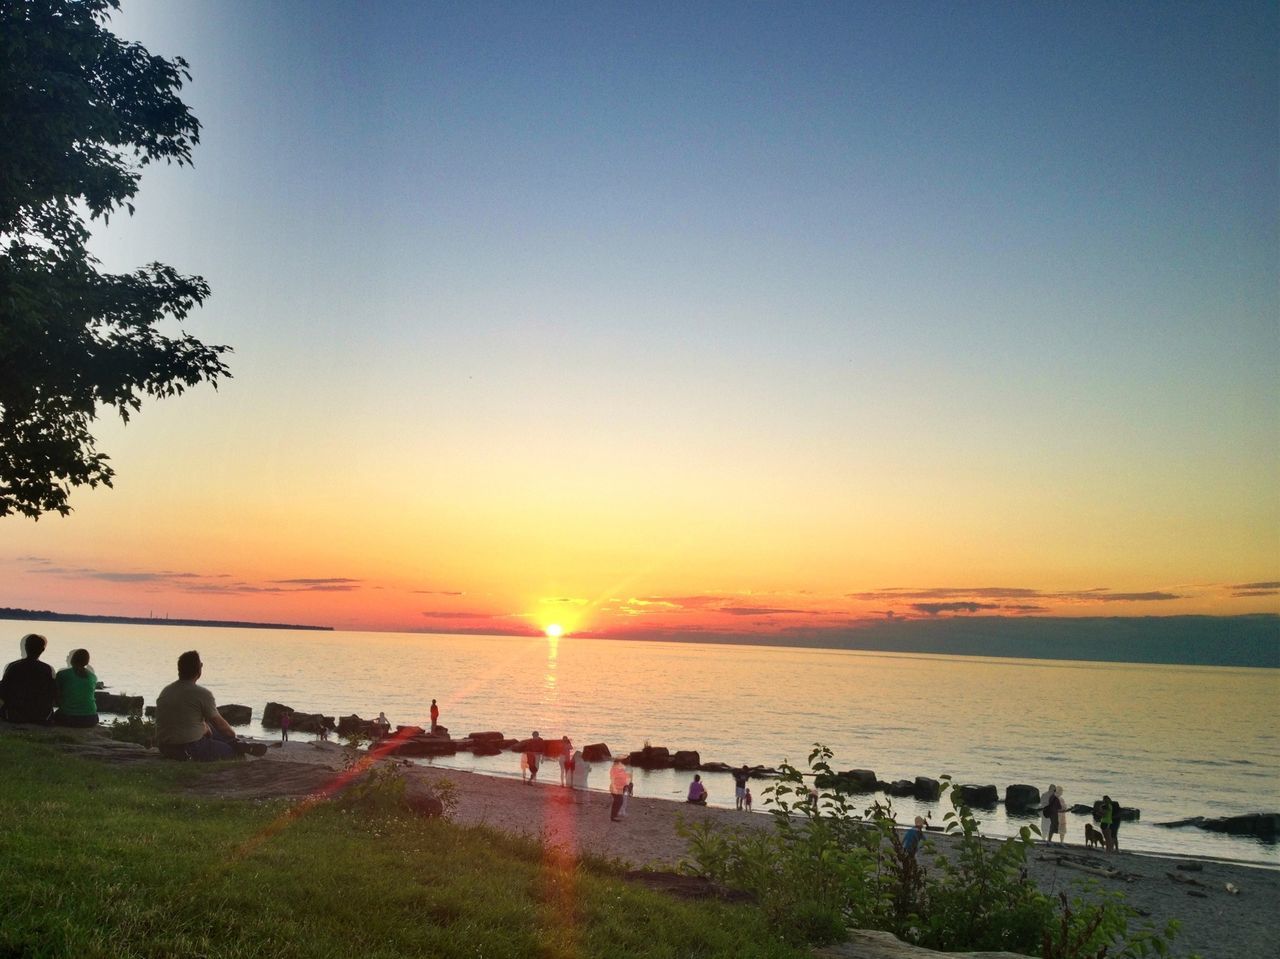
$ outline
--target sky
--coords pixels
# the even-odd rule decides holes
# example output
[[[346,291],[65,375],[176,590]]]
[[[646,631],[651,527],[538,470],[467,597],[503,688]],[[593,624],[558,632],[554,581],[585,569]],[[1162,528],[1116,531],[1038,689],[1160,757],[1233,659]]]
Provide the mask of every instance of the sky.
[[[233,379],[145,406],[127,426],[104,416],[96,432],[117,473],[114,488],[76,491],[70,517],[0,519],[0,605],[85,613],[306,623],[365,629],[617,635],[844,633],[883,619],[1272,613],[1280,611],[1280,32],[1275,3],[1191,4],[166,3],[125,0],[114,31],[192,67],[183,97],[204,125],[194,167],[148,167],[134,214],[97,227],[93,251],[113,271],[157,260],[208,279],[214,295],[185,328],[208,342],[230,344]]]

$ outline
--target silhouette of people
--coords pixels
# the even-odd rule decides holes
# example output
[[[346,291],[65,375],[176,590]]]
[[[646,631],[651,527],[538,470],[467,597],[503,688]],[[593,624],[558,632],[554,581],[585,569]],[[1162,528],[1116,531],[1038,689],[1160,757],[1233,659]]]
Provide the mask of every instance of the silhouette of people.
[[[378,731],[377,738],[384,738],[389,734],[391,725],[384,711],[380,711],[378,716],[374,721]]]
[[[1051,784],[1043,797],[1041,831],[1042,839],[1047,842],[1051,841],[1058,825],[1060,802],[1058,798],[1058,786]]]
[[[574,760],[572,743],[569,736],[562,736],[558,761],[560,776],[560,786],[571,785],[572,765]]]
[[[68,656],[68,666],[55,674],[58,708],[54,715],[55,724],[70,727],[87,728],[99,725],[95,693],[97,686],[97,678],[93,670],[89,668],[90,655],[87,649],[74,649]]]
[[[572,789],[579,790],[588,790],[588,779],[592,766],[584,760],[582,750],[578,750],[573,753],[570,784]]]
[[[1063,787],[1058,787],[1056,796],[1058,803],[1057,816],[1058,836],[1058,840],[1060,844],[1064,842],[1066,837],[1068,808],[1065,803],[1065,791]]]
[[[212,692],[196,682],[201,678],[203,666],[198,651],[192,650],[180,655],[177,662],[179,679],[165,687],[157,697],[155,717],[157,746],[161,755],[174,760],[214,761],[227,760],[248,753],[258,756],[265,755],[266,745],[259,743],[246,743],[237,739],[233,730],[217,710]]]
[[[686,803],[704,806],[707,804],[708,794],[699,774],[695,774],[691,783],[688,789]]]
[[[629,780],[628,774],[620,759],[614,759],[610,772],[610,791],[612,799],[611,806],[611,821],[616,822],[620,820]]]
[[[440,710],[437,704],[437,700],[433,698],[431,701],[430,712],[430,731],[434,733],[438,724]]]
[[[1118,852],[1118,831],[1121,819],[1121,806],[1116,800],[1112,799],[1111,803],[1112,817],[1110,837],[1110,847],[1112,852]]]
[[[522,779],[531,785],[535,782],[539,767],[542,748],[542,742],[539,733],[536,729],[532,734],[522,758]],[[528,779],[524,780],[524,771],[528,771]]]
[[[39,659],[47,647],[47,639],[43,635],[32,633],[25,635],[19,643],[23,658],[7,664],[0,682],[0,715],[9,722],[44,724],[50,723],[56,700],[57,690],[53,669]]]
[[[752,811],[753,796],[749,787],[745,790],[743,809],[748,812]]]
[[[1109,852],[1117,851],[1116,832],[1117,806],[1108,795],[1104,795],[1101,804],[1099,820],[1100,831],[1103,839],[1104,849]]]
[[[744,807],[744,802],[750,777],[750,769],[745,763],[740,769],[732,772],[732,776],[735,783],[735,808],[741,811]]]
[[[292,722],[292,713],[289,709],[281,712],[279,719],[282,744],[289,741],[289,732]]]

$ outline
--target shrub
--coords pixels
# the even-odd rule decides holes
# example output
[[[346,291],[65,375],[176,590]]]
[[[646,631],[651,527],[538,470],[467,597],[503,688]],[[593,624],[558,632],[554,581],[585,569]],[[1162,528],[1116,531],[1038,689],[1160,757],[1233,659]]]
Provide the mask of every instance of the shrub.
[[[1129,921],[1138,914],[1118,894],[1100,895],[1094,883],[1084,884],[1090,899],[1048,896],[1028,877],[1026,863],[1033,841],[1032,829],[1024,826],[1017,836],[998,842],[981,837],[972,814],[946,776],[943,797],[953,808],[943,817],[950,847],[941,852],[927,838],[920,848],[934,855],[931,869],[905,850],[895,824],[891,801],[874,802],[858,816],[831,769],[832,750],[817,744],[808,758],[809,773],[829,787],[811,791],[799,769],[784,762],[779,779],[763,791],[776,828],[770,831],[719,828],[706,823],[679,826],[691,849],[683,868],[754,895],[770,917],[792,941],[824,942],[844,937],[847,927],[885,930],[910,943],[938,950],[1000,950],[1055,959],[1119,959],[1165,953],[1178,925],[1129,931]]]
[[[104,730],[110,738],[120,741],[136,743],[152,749],[155,745],[155,722],[151,719],[144,719],[140,713],[133,713],[124,719],[115,719],[109,724],[104,726]]]

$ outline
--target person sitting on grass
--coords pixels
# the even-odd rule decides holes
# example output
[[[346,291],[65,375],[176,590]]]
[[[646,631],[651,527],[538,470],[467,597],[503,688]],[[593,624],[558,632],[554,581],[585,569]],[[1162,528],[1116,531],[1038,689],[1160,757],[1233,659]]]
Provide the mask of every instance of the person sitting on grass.
[[[165,687],[157,698],[155,715],[157,744],[161,755],[173,760],[216,761],[233,759],[246,753],[261,757],[266,751],[266,745],[259,743],[247,743],[237,739],[231,727],[217,710],[212,692],[196,682],[202,677],[202,663],[198,652],[193,650],[182,653],[177,660],[178,680]]]
[[[690,804],[705,806],[707,803],[708,794],[699,774],[695,774],[694,778],[689,787],[686,802]]]
[[[95,692],[97,687],[97,677],[89,667],[90,655],[86,648],[72,650],[68,657],[69,667],[60,670],[55,674],[58,708],[54,715],[54,724],[77,728],[90,728],[98,725],[99,719],[97,712]]]
[[[47,647],[47,639],[43,635],[31,633],[23,637],[20,644],[23,658],[7,664],[0,682],[0,716],[11,722],[49,725],[55,705],[57,690],[52,667],[38,660]]]

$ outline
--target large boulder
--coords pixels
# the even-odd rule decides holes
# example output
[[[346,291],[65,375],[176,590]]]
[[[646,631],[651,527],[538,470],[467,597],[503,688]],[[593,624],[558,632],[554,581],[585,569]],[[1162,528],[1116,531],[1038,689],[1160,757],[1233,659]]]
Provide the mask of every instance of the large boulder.
[[[95,690],[95,698],[96,708],[99,713],[105,713],[125,715],[141,714],[144,707],[144,700],[142,696],[131,696],[114,694]]]
[[[439,739],[449,739],[447,731],[441,733],[438,726],[436,730],[429,733],[422,727],[414,725],[397,725],[395,728],[395,734],[401,738],[410,738],[424,736],[428,736]]]
[[[514,751],[524,753],[531,752],[535,752],[542,755],[547,755],[547,749],[549,740],[540,737],[536,739],[531,738],[520,740],[514,744]]]
[[[478,742],[481,741],[500,741],[504,739],[504,734],[500,731],[483,731],[479,732],[472,732],[467,734],[466,739]]]
[[[677,750],[671,758],[671,763],[673,768],[679,770],[697,770],[700,766],[700,756],[697,751],[689,750]]]
[[[854,769],[830,774],[820,774],[815,777],[815,785],[821,789],[833,789],[839,792],[852,793],[861,793],[875,791],[878,787],[878,779],[872,770]]]
[[[1040,793],[1037,787],[1025,784],[1010,784],[1005,791],[1005,804],[1007,812],[1018,812],[1029,813],[1038,811],[1040,806]]]
[[[723,762],[707,762],[700,765],[701,771],[712,772],[730,772],[737,767],[732,767],[728,764]]]
[[[252,709],[246,705],[232,704],[217,706],[218,713],[232,726],[241,726],[249,724],[252,718]]]
[[[400,756],[418,758],[428,758],[455,754],[457,750],[457,744],[451,740],[438,739],[430,737],[422,736],[395,742],[388,748],[390,753]]]
[[[285,713],[291,713],[295,712],[291,707],[281,704],[273,702],[268,702],[264,707],[262,719],[262,727],[270,729],[278,729],[280,726],[280,716]]]
[[[611,759],[611,753],[607,744],[602,742],[584,746],[582,750],[584,760],[588,762],[602,762]]]
[[[911,780],[896,780],[888,784],[887,791],[890,796],[897,797],[905,797],[914,795],[915,785]]]
[[[323,728],[332,729],[335,725],[335,717],[327,717],[321,714],[294,712],[291,716],[290,728],[291,732],[298,732],[318,734]]]
[[[914,795],[916,799],[924,801],[937,801],[941,794],[941,783],[936,779],[919,776],[914,779]]]
[[[998,804],[998,791],[996,785],[983,785],[963,784],[955,787],[956,792],[967,806],[974,808],[992,808]]]
[[[1119,820],[1122,822],[1137,821],[1140,819],[1141,811],[1137,808],[1125,806],[1120,806]],[[1095,821],[1100,821],[1102,813],[1102,800],[1096,800],[1091,807],[1086,807],[1085,812],[1091,815]]]
[[[1244,815],[1207,819],[1197,824],[1203,829],[1237,835],[1249,835],[1267,839],[1274,839],[1280,829],[1280,813],[1256,813]]]
[[[670,768],[672,764],[670,751],[665,747],[646,746],[641,750],[631,752],[626,761],[628,765],[648,770]]]
[[[364,720],[356,714],[338,717],[336,726],[338,734],[342,736],[359,735],[372,738],[379,732],[378,724],[371,720]],[[264,718],[264,726],[266,725]]]

